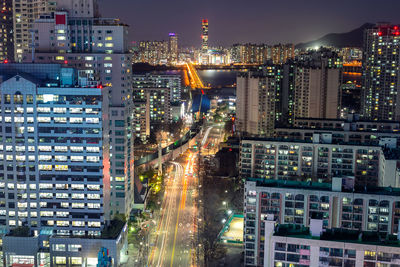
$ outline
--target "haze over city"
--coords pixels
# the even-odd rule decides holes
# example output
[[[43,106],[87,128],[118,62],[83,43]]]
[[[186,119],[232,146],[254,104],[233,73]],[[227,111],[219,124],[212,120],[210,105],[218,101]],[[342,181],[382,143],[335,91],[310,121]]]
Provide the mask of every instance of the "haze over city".
[[[397,12],[400,8],[400,2],[396,0],[334,0],[308,0],[304,1],[292,0],[280,1],[258,0],[245,1],[239,0],[211,0],[195,1],[171,0],[167,1],[159,0],[144,1],[122,0],[100,0],[100,7],[103,17],[118,17],[131,26],[129,39],[133,41],[146,40],[158,40],[167,39],[167,32],[178,32],[183,46],[197,46],[201,33],[198,27],[198,21],[203,18],[208,18],[213,27],[210,27],[210,45],[230,45],[236,43],[252,42],[261,43],[271,43],[288,42],[295,43],[310,41],[332,32],[346,32],[358,27],[367,22],[373,23],[381,21],[396,23],[400,20]]]

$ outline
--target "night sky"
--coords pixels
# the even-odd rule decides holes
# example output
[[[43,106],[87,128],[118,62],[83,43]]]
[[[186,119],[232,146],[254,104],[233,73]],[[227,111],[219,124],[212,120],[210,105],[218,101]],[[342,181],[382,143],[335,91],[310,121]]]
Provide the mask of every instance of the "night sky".
[[[189,45],[200,46],[201,24],[201,18],[209,18],[209,39],[211,45],[229,45],[240,42],[263,42],[271,44],[282,42],[291,42],[296,43],[316,39],[327,33],[348,31],[358,27],[366,22],[388,21],[394,23],[400,23],[400,0],[201,0],[99,0],[102,17],[118,17],[124,22],[130,25],[130,41],[167,39],[169,32],[175,32],[179,34],[180,45],[188,46]]]

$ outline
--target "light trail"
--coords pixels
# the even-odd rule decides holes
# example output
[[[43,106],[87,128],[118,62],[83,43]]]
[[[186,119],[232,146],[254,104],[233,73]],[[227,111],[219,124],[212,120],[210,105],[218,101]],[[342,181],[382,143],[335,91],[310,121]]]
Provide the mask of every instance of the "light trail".
[[[191,62],[187,62],[186,65],[189,77],[191,78],[190,81],[190,82],[192,89],[196,89],[196,88],[200,89],[204,89],[206,88],[203,83],[197,72],[197,71]]]

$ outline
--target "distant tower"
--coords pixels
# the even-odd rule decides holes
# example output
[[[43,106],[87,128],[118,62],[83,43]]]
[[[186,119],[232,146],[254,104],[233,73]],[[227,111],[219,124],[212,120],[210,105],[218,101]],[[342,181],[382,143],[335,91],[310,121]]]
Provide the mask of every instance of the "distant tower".
[[[207,53],[208,51],[208,21],[207,19],[203,19],[202,22],[202,51],[203,53]]]
[[[178,60],[178,37],[176,33],[169,33],[169,63],[172,64],[176,64]]]

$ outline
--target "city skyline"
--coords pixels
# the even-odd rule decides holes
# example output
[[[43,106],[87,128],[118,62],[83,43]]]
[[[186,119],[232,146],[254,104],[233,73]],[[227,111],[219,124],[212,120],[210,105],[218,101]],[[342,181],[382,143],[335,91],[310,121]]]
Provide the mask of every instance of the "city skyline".
[[[261,43],[284,43],[288,42],[297,43],[310,41],[330,33],[338,33],[350,31],[368,22],[373,23],[384,21],[396,23],[398,18],[396,11],[400,6],[400,2],[392,0],[380,1],[379,10],[375,7],[376,1],[369,0],[365,1],[357,0],[349,2],[342,0],[327,3],[313,0],[306,3],[290,0],[284,3],[269,3],[262,1],[254,1],[253,5],[243,3],[237,0],[230,1],[228,7],[226,1],[212,2],[210,0],[181,3],[177,0],[172,0],[167,2],[159,1],[151,1],[132,3],[127,0],[99,0],[100,11],[103,17],[118,17],[125,23],[130,25],[129,41],[150,40],[161,40],[167,38],[169,32],[179,33],[181,46],[201,46],[201,19],[208,19],[210,24],[210,45],[230,45],[236,43],[250,42]],[[152,10],[150,19],[146,10]],[[276,30],[279,26],[280,30]]]

